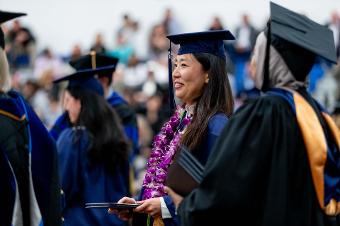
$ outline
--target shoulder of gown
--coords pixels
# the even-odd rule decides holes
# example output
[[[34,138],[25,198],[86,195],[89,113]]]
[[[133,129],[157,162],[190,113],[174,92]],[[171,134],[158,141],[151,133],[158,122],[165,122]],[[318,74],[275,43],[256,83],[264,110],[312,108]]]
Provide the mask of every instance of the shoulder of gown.
[[[202,144],[200,148],[198,150],[194,151],[194,154],[200,162],[204,165],[209,157],[218,137],[219,137],[223,129],[227,124],[228,122],[228,118],[225,114],[221,113],[217,113],[210,118],[208,124],[207,133],[206,131],[206,136],[202,138]]]

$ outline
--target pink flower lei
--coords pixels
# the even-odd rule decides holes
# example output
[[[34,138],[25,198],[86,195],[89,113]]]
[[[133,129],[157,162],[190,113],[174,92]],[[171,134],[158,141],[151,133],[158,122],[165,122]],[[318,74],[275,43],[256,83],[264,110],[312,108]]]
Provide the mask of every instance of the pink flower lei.
[[[164,188],[164,183],[167,176],[167,172],[168,168],[172,161],[178,147],[182,133],[185,127],[190,123],[191,119],[191,115],[186,113],[185,109],[178,107],[172,117],[170,117],[169,121],[163,125],[159,134],[155,136],[153,142],[153,146],[147,165],[147,171],[143,183],[143,187],[144,189],[142,199],[147,199],[155,197],[160,197],[165,195]]]

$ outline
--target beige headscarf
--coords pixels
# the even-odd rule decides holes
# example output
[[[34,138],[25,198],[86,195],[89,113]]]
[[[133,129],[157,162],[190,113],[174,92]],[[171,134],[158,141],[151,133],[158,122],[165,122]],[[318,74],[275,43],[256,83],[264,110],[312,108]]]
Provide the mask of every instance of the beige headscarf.
[[[8,92],[11,88],[11,80],[9,72],[9,67],[5,51],[0,46],[0,92]]]
[[[285,87],[290,88],[295,90],[301,87],[307,87],[308,83],[307,82],[307,78],[305,82],[297,81],[292,74],[283,59],[274,47],[270,46],[269,72],[269,88],[278,87]],[[264,76],[264,64],[266,53],[266,47],[267,39],[265,34],[266,33],[262,32],[258,35],[254,49],[252,60],[252,64],[255,64],[256,69],[255,76],[255,84],[256,88],[261,89],[263,84]]]

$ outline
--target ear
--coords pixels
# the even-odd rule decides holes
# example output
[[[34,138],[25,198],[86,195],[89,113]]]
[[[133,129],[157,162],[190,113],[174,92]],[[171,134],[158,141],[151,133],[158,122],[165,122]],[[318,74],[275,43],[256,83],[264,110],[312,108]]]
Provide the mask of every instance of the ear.
[[[207,73],[205,76],[205,83],[207,84],[209,81],[209,75]]]

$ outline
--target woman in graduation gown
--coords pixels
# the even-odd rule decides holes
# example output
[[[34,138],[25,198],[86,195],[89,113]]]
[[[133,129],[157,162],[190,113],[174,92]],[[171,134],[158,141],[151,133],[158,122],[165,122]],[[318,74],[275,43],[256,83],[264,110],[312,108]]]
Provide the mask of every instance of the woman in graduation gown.
[[[113,202],[117,202],[120,198],[129,194],[129,174],[128,153],[129,147],[124,135],[123,130],[118,117],[103,97],[103,91],[101,86],[97,79],[93,77],[101,68],[94,70],[85,70],[85,74],[80,71],[56,81],[57,82],[68,80],[69,82],[65,92],[65,100],[64,105],[73,127],[65,129],[59,136],[57,143],[59,158],[59,167],[65,200],[65,205],[63,210],[64,226],[93,225],[126,225],[126,223],[117,218],[108,215],[106,209],[100,208],[85,208],[85,203]]]
[[[138,136],[137,120],[135,112],[132,108],[123,97],[116,92],[112,89],[113,74],[115,70],[118,63],[118,58],[109,56],[105,54],[96,53],[95,51],[91,51],[90,53],[82,56],[78,59],[69,62],[70,66],[77,70],[83,70],[107,67],[107,70],[103,70],[97,73],[97,77],[102,85],[104,92],[104,94],[107,99],[107,101],[111,106],[117,113],[122,122],[125,134],[131,143],[132,149],[130,153],[130,163],[139,152],[138,141],[139,134]],[[57,140],[62,131],[67,128],[71,127],[67,112],[64,112],[61,116],[60,115],[51,129],[50,134]]]
[[[181,44],[174,60],[174,67],[172,73],[170,73],[170,91],[174,83],[175,95],[182,103],[178,105],[173,115],[170,119],[163,127],[158,135],[154,138],[153,147],[148,163],[146,175],[142,187],[140,206],[135,209],[135,213],[142,213],[147,214],[152,217],[154,221],[148,221],[154,225],[178,225],[177,218],[172,200],[164,191],[164,186],[169,168],[172,164],[175,155],[181,145],[185,145],[200,163],[204,166],[210,154],[215,141],[226,124],[233,110],[233,101],[226,68],[226,58],[223,40],[234,38],[228,30],[218,31],[192,33],[173,35],[168,37],[174,44]],[[136,214],[134,217],[134,225],[145,225],[147,222],[146,218],[139,221]],[[132,203],[136,200],[126,197],[119,201],[125,203]],[[119,216],[124,219],[128,219],[128,216],[120,212]],[[172,97],[169,102],[173,102]],[[170,63],[169,67],[172,68]]]
[[[9,67],[7,60],[5,51],[4,34],[0,27],[0,226],[42,225],[49,226],[61,226],[60,187],[57,166],[57,152],[55,142],[46,129],[32,108],[22,96],[17,92],[11,90]],[[0,24],[9,20],[27,14],[0,11]]]
[[[167,190],[179,204],[178,213],[183,226],[213,225],[222,221],[224,225],[246,225],[277,226],[284,225],[309,226],[340,225],[337,221],[340,211],[340,135],[330,117],[306,90],[306,78],[313,65],[316,54],[332,62],[336,62],[334,46],[332,35],[328,29],[302,16],[271,2],[271,20],[268,24],[268,29],[258,36],[254,52],[253,62],[256,67],[256,86],[266,92],[263,96],[244,105],[234,114],[222,133],[208,162],[201,185],[183,200],[171,191]]]

